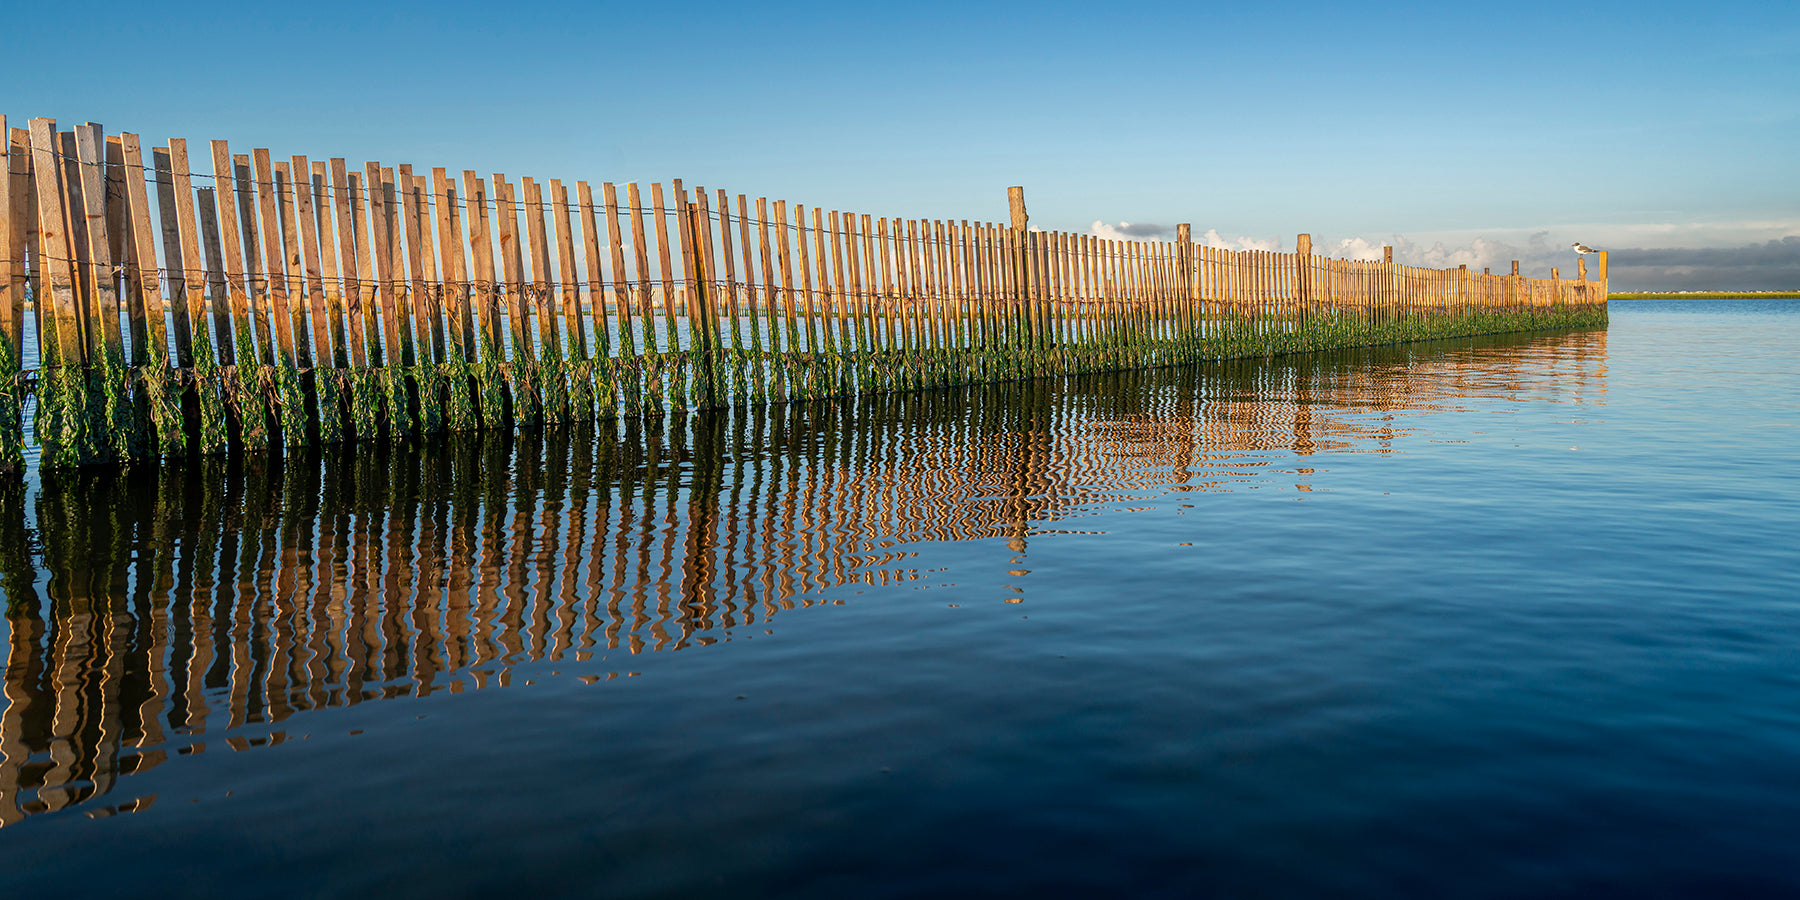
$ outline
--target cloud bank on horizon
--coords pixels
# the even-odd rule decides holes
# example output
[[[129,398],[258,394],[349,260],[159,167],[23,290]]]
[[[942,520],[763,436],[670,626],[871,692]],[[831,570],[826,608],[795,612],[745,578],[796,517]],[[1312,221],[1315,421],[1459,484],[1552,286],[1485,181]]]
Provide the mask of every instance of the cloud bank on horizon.
[[[1325,257],[1371,261],[1383,259],[1383,247],[1392,245],[1397,263],[1430,268],[1453,268],[1464,264],[1474,271],[1508,272],[1516,259],[1527,276],[1547,277],[1554,266],[1566,277],[1575,277],[1578,256],[1569,245],[1578,239],[1609,251],[1610,279],[1613,290],[1673,291],[1696,290],[1750,291],[1800,289],[1800,227],[1781,223],[1743,223],[1736,228],[1773,227],[1794,232],[1779,237],[1724,246],[1625,246],[1606,241],[1604,237],[1645,239],[1660,231],[1680,238],[1683,230],[1672,226],[1630,228],[1542,229],[1525,234],[1523,242],[1479,235],[1462,239],[1413,238],[1397,233],[1386,238],[1314,236],[1314,252]],[[1203,246],[1230,250],[1292,251],[1292,239],[1223,234],[1210,228],[1194,239]],[[1100,238],[1119,240],[1173,239],[1174,227],[1121,221],[1114,225],[1096,219],[1089,232]],[[1733,232],[1729,225],[1710,234],[1688,233],[1689,239],[1704,240]]]

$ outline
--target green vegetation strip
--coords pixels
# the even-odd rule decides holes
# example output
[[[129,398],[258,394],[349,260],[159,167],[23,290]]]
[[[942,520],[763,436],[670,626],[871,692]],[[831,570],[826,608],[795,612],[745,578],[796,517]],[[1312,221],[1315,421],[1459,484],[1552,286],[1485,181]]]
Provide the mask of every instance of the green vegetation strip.
[[[1156,319],[1139,313],[1058,331],[1022,323],[989,335],[954,336],[949,341],[905,340],[873,348],[811,352],[780,348],[689,349],[590,359],[578,349],[566,360],[548,348],[504,363],[485,336],[475,363],[454,352],[447,363],[302,370],[286,364],[260,365],[247,341],[238,343],[236,366],[213,366],[205,329],[195,329],[197,365],[191,370],[172,369],[165,358],[128,370],[115,352],[105,351],[92,366],[57,365],[54,345],[36,381],[36,433],[47,468],[266,447],[272,425],[286,447],[343,440],[399,439],[479,427],[524,427],[684,412],[696,406],[739,405],[911,391],[974,383],[1167,366],[1516,332],[1604,328],[1608,320],[1604,305],[1369,319],[1334,315]],[[24,457],[21,412],[26,392],[9,344],[0,340],[0,471],[20,471]],[[184,429],[187,414],[198,420],[195,434]],[[1080,331],[1078,341],[1054,343]]]
[[[1652,292],[1619,292],[1615,291],[1608,294],[1608,299],[1623,299],[1627,300],[1648,299],[1800,299],[1800,291],[1762,291],[1740,292],[1716,291]]]

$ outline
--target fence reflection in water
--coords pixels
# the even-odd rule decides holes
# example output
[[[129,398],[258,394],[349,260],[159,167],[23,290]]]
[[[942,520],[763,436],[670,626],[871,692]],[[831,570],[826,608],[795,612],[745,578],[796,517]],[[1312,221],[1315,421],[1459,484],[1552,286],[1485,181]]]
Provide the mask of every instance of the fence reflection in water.
[[[843,399],[672,417],[660,426],[475,433],[432,444],[298,450],[283,458],[201,459],[156,470],[46,477],[34,496],[13,484],[0,519],[0,569],[9,630],[0,736],[0,825],[81,804],[91,816],[142,807],[143,797],[105,806],[121,777],[206,748],[209,732],[234,750],[282,740],[286,731],[243,726],[279,723],[304,710],[508,684],[520,662],[569,661],[573,678],[608,679],[595,654],[677,649],[726,640],[789,609],[844,601],[843,585],[892,585],[922,578],[909,542],[1003,539],[1019,551],[1030,538],[1111,503],[1278,479],[1310,489],[1306,457],[1319,452],[1391,451],[1419,426],[1418,416],[1478,396],[1595,404],[1604,392],[1604,331],[1414,346]]]

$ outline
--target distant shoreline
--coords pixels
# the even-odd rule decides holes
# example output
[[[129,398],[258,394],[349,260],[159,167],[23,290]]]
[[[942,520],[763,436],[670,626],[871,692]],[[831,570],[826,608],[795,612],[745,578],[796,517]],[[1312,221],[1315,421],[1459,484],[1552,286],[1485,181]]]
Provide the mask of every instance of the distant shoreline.
[[[1607,299],[1800,299],[1800,290],[1782,291],[1688,291],[1666,292],[1610,292]]]

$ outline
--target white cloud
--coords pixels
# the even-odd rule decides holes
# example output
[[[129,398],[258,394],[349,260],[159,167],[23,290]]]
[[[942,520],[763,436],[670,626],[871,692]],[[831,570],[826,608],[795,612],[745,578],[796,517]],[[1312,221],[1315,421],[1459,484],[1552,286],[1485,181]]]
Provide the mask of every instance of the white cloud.
[[[1384,259],[1384,244],[1379,241],[1374,241],[1361,237],[1339,239],[1330,243],[1322,241],[1315,244],[1315,252],[1326,257],[1369,261],[1378,261]]]
[[[1472,271],[1510,272],[1512,260],[1520,261],[1522,275],[1547,278],[1554,266],[1564,278],[1575,278],[1580,258],[1569,245],[1575,241],[1612,251],[1612,282],[1617,289],[1665,289],[1676,288],[1747,289],[1792,288],[1799,272],[1800,218],[1698,223],[1576,224],[1535,228],[1389,235],[1385,237],[1314,235],[1314,253],[1332,258],[1381,260],[1384,247],[1393,246],[1396,263],[1442,269],[1465,265]],[[1289,247],[1281,239],[1222,233],[1214,227],[1194,236],[1197,244],[1218,249],[1284,251]],[[1107,239],[1128,240],[1170,236],[1165,228],[1120,221],[1116,226],[1095,220],[1090,233]],[[1681,249],[1640,250],[1649,247]]]
[[[1217,229],[1209,229],[1195,242],[1205,246],[1218,249],[1241,250],[1279,251],[1283,249],[1280,240],[1256,238],[1241,235],[1230,239],[1221,236]]]
[[[1165,239],[1173,235],[1173,230],[1165,226],[1147,223],[1133,223],[1121,220],[1117,225],[1109,225],[1101,220],[1095,220],[1091,226],[1090,234],[1108,240],[1130,240]]]

